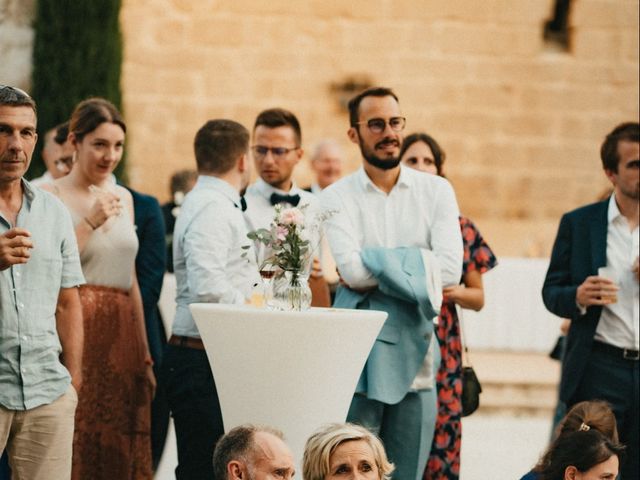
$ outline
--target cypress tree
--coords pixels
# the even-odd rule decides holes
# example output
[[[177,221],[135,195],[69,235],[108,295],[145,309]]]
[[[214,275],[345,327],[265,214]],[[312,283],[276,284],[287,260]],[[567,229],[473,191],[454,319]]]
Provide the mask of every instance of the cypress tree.
[[[121,0],[38,0],[36,8],[32,82],[32,94],[38,105],[38,132],[42,141],[46,131],[69,119],[73,109],[78,102],[91,96],[104,97],[121,109],[121,96],[120,83],[122,56],[122,39],[119,21]],[[41,140],[29,173],[31,177],[41,175],[45,168],[39,153],[42,145]],[[124,162],[120,162],[116,172],[119,176],[123,172]]]

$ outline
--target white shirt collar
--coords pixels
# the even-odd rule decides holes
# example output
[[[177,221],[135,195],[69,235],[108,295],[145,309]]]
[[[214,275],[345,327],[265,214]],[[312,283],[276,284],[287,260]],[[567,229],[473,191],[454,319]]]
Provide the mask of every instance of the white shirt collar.
[[[623,216],[620,211],[615,200],[615,192],[610,197],[609,201],[608,210],[608,224],[610,224],[618,218]]]
[[[400,187],[406,188],[410,188],[413,183],[411,176],[412,173],[408,171],[408,167],[400,165],[400,173],[396,183],[393,188]],[[361,166],[356,173],[363,188],[377,191],[381,191],[379,187],[374,184],[365,171],[363,166]]]
[[[233,186],[226,181],[214,176],[200,174],[198,177],[196,185],[194,188],[203,188],[208,189],[212,188],[219,192],[232,201],[236,206],[240,206],[240,194]]]
[[[292,181],[292,186],[290,190],[286,191],[279,189],[277,189],[267,183],[261,178],[257,178],[257,179],[252,186],[252,190],[259,195],[263,197],[268,200],[273,193],[277,193],[285,195],[292,195],[299,194],[299,190],[296,184]]]
[[[322,192],[323,189],[321,188],[317,182],[314,182],[310,187],[311,193],[318,195]]]

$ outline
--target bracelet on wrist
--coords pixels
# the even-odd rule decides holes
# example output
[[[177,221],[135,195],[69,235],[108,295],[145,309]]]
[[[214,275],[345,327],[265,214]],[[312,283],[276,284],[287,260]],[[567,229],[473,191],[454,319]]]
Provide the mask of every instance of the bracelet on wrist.
[[[84,220],[92,229],[92,230],[96,230],[98,227],[98,226],[93,224],[88,218],[85,215]]]

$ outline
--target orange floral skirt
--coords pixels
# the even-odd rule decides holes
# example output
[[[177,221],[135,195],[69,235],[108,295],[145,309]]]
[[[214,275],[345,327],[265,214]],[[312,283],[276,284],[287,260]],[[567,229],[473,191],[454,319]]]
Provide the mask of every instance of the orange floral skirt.
[[[127,290],[90,285],[80,287],[80,295],[84,320],[83,382],[79,393],[74,436],[72,480],[139,480],[152,479],[150,429],[151,389],[146,374],[143,340],[133,312],[133,306]]]

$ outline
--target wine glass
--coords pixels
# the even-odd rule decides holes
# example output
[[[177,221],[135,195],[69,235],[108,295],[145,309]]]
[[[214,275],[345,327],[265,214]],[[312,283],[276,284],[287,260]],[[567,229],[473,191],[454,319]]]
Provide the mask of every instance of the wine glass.
[[[277,272],[278,268],[269,261],[273,254],[272,248],[261,244],[257,251],[259,272],[263,286],[264,302],[267,308],[272,309],[273,307],[273,280]]]

